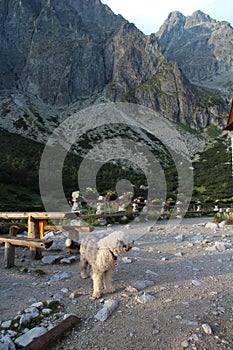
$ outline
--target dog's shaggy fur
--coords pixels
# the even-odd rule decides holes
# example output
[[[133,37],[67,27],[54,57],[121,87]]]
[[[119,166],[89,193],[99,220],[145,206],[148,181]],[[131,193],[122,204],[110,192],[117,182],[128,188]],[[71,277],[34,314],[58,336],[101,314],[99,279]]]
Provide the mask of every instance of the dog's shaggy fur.
[[[118,231],[112,233],[104,238],[98,240],[90,236],[81,241],[80,252],[81,276],[83,278],[88,278],[87,267],[90,266],[93,283],[93,298],[100,298],[103,293],[110,293],[116,291],[112,283],[112,277],[114,270],[117,258],[120,253],[128,251],[132,248],[134,241],[130,240],[128,236],[124,232]]]

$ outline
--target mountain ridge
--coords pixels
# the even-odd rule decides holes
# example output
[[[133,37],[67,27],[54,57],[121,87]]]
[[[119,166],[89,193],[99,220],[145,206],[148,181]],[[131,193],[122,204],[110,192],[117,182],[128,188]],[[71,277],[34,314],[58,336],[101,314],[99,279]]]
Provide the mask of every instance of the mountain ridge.
[[[156,35],[162,47],[164,54],[170,59],[177,62],[188,79],[195,84],[212,88],[221,91],[222,95],[229,98],[232,94],[233,88],[233,83],[231,77],[233,70],[233,29],[228,21],[217,21],[213,19],[199,10],[194,12],[191,16],[184,17],[179,11],[171,12],[168,17],[160,28]]]
[[[43,103],[54,110],[54,115],[61,115],[65,117],[93,104],[112,101],[131,102],[140,104],[153,109],[173,121],[182,123],[196,129],[205,127],[212,124],[223,126],[227,117],[228,100],[226,93],[210,87],[206,91],[206,86],[200,83],[198,88],[188,79],[183,66],[165,55],[159,34],[145,35],[121,16],[115,14],[98,0],[93,0],[84,3],[80,0],[51,1],[39,0],[32,3],[4,0],[2,6],[0,32],[2,50],[0,57],[0,88],[10,90],[15,94],[30,94],[38,100],[38,110]],[[197,12],[194,18],[196,22],[204,17],[206,23],[219,23],[207,16]],[[176,12],[176,16],[184,21],[186,17]],[[8,113],[4,118],[12,118],[12,113]],[[42,113],[41,118],[46,119],[47,113]],[[17,118],[16,109],[13,119]],[[184,31],[181,26],[178,20],[179,27]],[[18,128],[14,132],[21,132]],[[38,135],[39,139],[45,138]],[[21,114],[18,119],[22,118]]]

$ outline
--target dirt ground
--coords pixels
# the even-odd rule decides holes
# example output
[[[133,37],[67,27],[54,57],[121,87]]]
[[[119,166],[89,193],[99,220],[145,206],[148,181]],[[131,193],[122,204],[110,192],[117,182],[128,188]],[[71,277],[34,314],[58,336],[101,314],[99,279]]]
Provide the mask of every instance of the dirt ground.
[[[136,238],[134,249],[119,258],[113,278],[116,289],[116,293],[103,295],[101,300],[91,300],[92,283],[90,279],[84,280],[80,278],[79,260],[70,265],[45,265],[40,261],[31,261],[27,248],[17,248],[16,267],[9,269],[3,267],[4,248],[0,246],[0,320],[7,320],[14,317],[18,311],[28,307],[32,299],[39,301],[50,299],[58,294],[62,295],[62,302],[65,313],[77,315],[81,320],[80,327],[71,331],[71,333],[55,344],[53,349],[59,350],[66,349],[132,350],[139,349],[168,350],[189,349],[214,350],[233,349],[233,248],[233,226],[227,225],[216,229],[204,227],[204,223],[213,220],[209,218],[200,218],[196,219],[186,219],[174,227],[161,222],[154,225],[150,223],[139,223],[127,228],[126,226],[96,229],[93,234],[101,230],[126,230]],[[106,321],[97,321],[94,316],[103,307],[104,301],[112,298],[119,302],[118,307]],[[49,283],[51,276],[62,271],[71,272],[71,277],[65,280]],[[137,292],[130,289],[138,281],[150,281],[150,285]],[[138,300],[141,295],[154,297],[154,300],[145,303]],[[212,334],[206,334],[202,324],[209,324]],[[36,268],[42,270],[47,274],[39,276],[35,272]],[[43,256],[59,253],[43,251]],[[78,292],[74,299],[69,298],[72,292]],[[216,250],[216,242],[222,243]],[[69,256],[68,252],[64,251],[63,256]]]

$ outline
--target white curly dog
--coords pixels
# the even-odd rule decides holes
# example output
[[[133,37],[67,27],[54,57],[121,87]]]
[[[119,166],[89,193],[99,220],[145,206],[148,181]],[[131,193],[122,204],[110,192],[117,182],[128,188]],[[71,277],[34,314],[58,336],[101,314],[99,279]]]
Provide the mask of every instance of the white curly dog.
[[[120,253],[129,251],[132,247],[134,243],[124,232],[120,231],[116,231],[99,240],[90,236],[86,237],[81,241],[80,252],[81,278],[87,278],[89,277],[87,269],[89,265],[91,271],[91,275],[93,282],[93,291],[92,298],[100,298],[103,293],[111,293],[115,291],[115,289],[112,283],[112,278],[117,258]]]

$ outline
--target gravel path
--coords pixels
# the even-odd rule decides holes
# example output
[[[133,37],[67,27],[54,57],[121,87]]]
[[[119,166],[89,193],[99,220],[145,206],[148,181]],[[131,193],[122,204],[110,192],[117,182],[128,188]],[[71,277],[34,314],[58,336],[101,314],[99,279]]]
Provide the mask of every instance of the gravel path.
[[[8,270],[3,268],[3,247],[0,248],[0,267],[1,271],[0,284],[0,317],[2,321],[14,317],[18,311],[29,306],[32,299],[38,301],[59,297],[64,307],[64,313],[77,315],[81,320],[80,329],[75,329],[66,337],[55,344],[54,349],[117,350],[134,349],[157,350],[200,349],[212,350],[233,349],[233,231],[230,225],[209,228],[204,225],[211,221],[211,218],[185,219],[181,224],[175,222],[168,225],[163,221],[158,224],[148,223],[97,229],[93,234],[102,235],[117,229],[125,230],[136,238],[135,247],[118,260],[114,277],[116,293],[104,295],[102,300],[94,300],[90,298],[92,285],[91,279],[81,280],[78,260],[72,265],[45,265],[40,261],[30,261],[27,249],[17,248],[16,267]],[[118,300],[118,306],[104,322],[95,320],[96,313],[103,308],[105,300]],[[67,279],[51,283],[49,278],[58,272],[68,272],[72,275]],[[37,268],[42,270],[47,274],[40,276],[36,273]],[[44,255],[58,254],[45,251]],[[63,252],[63,256],[68,256],[68,252]]]

